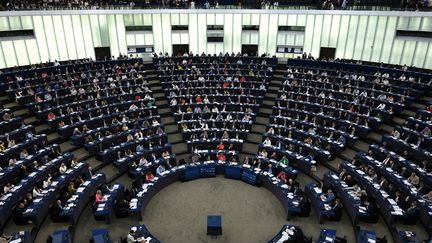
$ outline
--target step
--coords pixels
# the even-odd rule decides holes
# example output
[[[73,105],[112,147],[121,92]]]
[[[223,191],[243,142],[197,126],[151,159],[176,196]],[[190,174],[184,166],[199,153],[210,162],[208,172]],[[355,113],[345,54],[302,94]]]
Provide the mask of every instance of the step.
[[[166,99],[162,99],[164,100],[156,100],[155,105],[157,106],[155,107],[161,108],[163,107],[164,108],[168,107],[168,103]]]
[[[49,132],[49,126],[46,124],[44,123],[35,127],[35,130],[37,134],[45,133]]]
[[[162,86],[158,85],[156,86],[151,85],[151,90],[154,92],[163,91]]]
[[[272,114],[272,109],[270,108],[260,108],[259,110],[259,114],[264,114],[268,116]],[[272,107],[274,104],[271,105],[271,106]]]
[[[177,154],[175,155],[179,154],[183,154],[188,153],[187,146],[185,143],[176,143],[178,144],[173,144],[172,147],[172,153]]]
[[[260,132],[259,134],[253,133],[249,133],[248,136],[247,142],[254,143],[261,143],[263,138],[262,134]]]
[[[278,95],[277,93],[268,93],[267,92],[266,97],[269,97],[275,99],[279,96]]]
[[[171,124],[173,124],[174,122],[177,126],[177,122],[176,124],[175,122],[175,119],[172,117],[162,117],[161,120],[162,124],[166,125]]]
[[[273,99],[271,100],[265,100],[264,98],[263,103],[265,105],[274,106],[275,104],[274,100]]]
[[[352,160],[357,152],[354,150],[349,148],[345,148],[337,157],[341,158],[341,159],[349,161]]]
[[[73,153],[77,159],[79,161],[88,159],[90,156],[86,149],[83,147],[82,147],[78,149],[73,151]]]
[[[25,124],[30,125],[41,124],[39,120],[36,117],[32,116],[28,118],[25,118],[24,120]]]
[[[398,125],[402,125],[405,121],[406,120],[399,117],[394,117],[392,121],[396,124]]]
[[[256,144],[251,143],[247,142],[245,142],[244,144],[243,142],[242,148],[242,152],[243,152],[256,155],[258,152],[258,145]]]
[[[268,117],[264,117],[258,116],[256,118],[256,122],[254,122],[260,124],[264,125],[267,125],[269,123],[269,119]]]
[[[253,124],[252,127],[252,131],[256,132],[257,133],[265,133],[266,131],[266,126],[264,125],[257,124]]]
[[[371,132],[368,136],[368,139],[372,140],[375,143],[381,143],[382,137],[383,136],[375,132]]]
[[[28,109],[21,109],[13,112],[15,116],[27,117],[31,116],[30,115],[27,110]]]
[[[90,167],[92,167],[93,170],[98,170],[98,169],[103,167],[102,162],[98,160],[93,156],[91,157],[86,159],[85,162],[88,163]]]
[[[111,164],[108,165],[103,167],[97,170],[97,172],[104,173],[107,180],[108,181],[110,181],[119,176],[119,171],[116,167]]]
[[[170,114],[171,112],[171,108],[159,108],[158,110],[158,114],[162,115],[163,114]]]
[[[360,151],[367,152],[369,148],[369,144],[361,140],[357,140],[353,146],[354,150]]]
[[[162,92],[156,92],[154,93],[153,94],[153,98],[160,98],[165,97],[165,94]]]
[[[58,133],[54,132],[52,133],[51,133],[47,135],[47,139],[49,144],[57,143],[61,140],[63,139]]]
[[[3,106],[5,109],[9,109],[14,110],[19,108],[17,104],[15,102],[11,102],[11,103],[4,104]]]
[[[382,124],[379,128],[380,131],[384,131],[386,133],[390,133],[392,132],[394,128],[393,127],[386,124]]]
[[[60,148],[62,152],[68,152],[73,150],[76,148],[70,143],[69,139],[68,141],[66,141],[60,144]]]
[[[175,134],[169,134],[168,137],[168,142],[172,144],[180,143],[183,142],[183,138],[181,134],[177,133]]]
[[[165,133],[169,134],[173,133],[177,133],[179,132],[178,127],[178,125],[176,124],[172,124],[170,125],[165,125],[164,128]]]

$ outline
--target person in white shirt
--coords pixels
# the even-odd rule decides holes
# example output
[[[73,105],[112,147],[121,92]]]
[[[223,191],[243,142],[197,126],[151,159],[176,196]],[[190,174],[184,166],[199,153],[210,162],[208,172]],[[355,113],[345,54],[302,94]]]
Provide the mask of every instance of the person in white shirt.
[[[163,165],[159,165],[157,169],[156,168],[156,173],[158,176],[162,176],[163,172],[165,172],[166,169],[165,168]]]
[[[59,172],[60,174],[64,174],[67,170],[67,166],[63,163],[62,163],[59,168]]]
[[[42,190],[36,187],[33,189],[33,196],[34,198],[43,196]]]
[[[264,140],[263,145],[266,146],[271,146],[271,141],[268,137]]]

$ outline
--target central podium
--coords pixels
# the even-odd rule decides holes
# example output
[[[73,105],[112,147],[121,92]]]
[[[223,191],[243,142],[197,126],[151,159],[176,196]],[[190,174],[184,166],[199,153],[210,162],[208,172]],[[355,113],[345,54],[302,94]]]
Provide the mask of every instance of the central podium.
[[[219,215],[208,215],[207,218],[207,235],[209,235],[213,238],[217,238],[217,236],[222,235],[222,217]]]

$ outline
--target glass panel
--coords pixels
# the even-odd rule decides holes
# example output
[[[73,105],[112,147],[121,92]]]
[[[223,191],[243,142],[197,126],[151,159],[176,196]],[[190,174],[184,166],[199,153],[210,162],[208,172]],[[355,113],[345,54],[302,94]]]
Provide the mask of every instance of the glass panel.
[[[163,39],[164,51],[169,53],[170,55],[172,52],[171,31],[170,16],[169,14],[168,14],[163,14],[162,17],[162,28],[163,34],[162,32]]]
[[[419,17],[411,17],[408,25],[408,29],[411,30],[419,30],[420,28],[421,18]]]
[[[278,25],[286,25],[287,21],[288,21],[287,18],[288,20],[288,15],[284,14],[280,14],[279,17],[278,21]]]
[[[98,18],[99,22],[99,26],[98,26],[100,33],[100,46],[102,47],[106,47],[110,46],[109,36],[109,32],[107,22],[107,16],[105,15],[99,15]]]
[[[0,31],[5,31],[9,30],[8,19],[7,17],[0,17]]]
[[[296,36],[294,45],[299,46],[304,46],[304,36],[303,34],[300,34],[296,35]]]
[[[321,42],[321,46],[323,47],[327,47],[329,46],[330,30],[332,19],[332,15],[324,15],[324,21],[322,27]]]
[[[188,17],[190,15],[186,14],[180,14],[180,20],[179,24],[183,25],[187,25],[189,24]]]
[[[31,16],[22,16],[21,19],[22,28],[25,29],[32,29],[33,27]]]
[[[3,50],[4,55],[6,58],[6,65],[9,67],[18,65],[15,52],[14,51],[14,47],[12,41],[4,41],[0,43]]]
[[[6,66],[7,68],[6,63],[3,56],[3,53],[0,49],[0,68],[6,68]],[[1,44],[0,46],[1,48]]]
[[[373,45],[375,44],[373,42],[374,38],[375,34],[376,36],[377,31],[376,27],[378,18],[376,17],[378,16],[370,16],[368,22],[368,28],[366,32],[365,40],[363,48],[363,53],[361,59],[369,61],[371,57]]]
[[[259,54],[266,53],[267,51],[267,38],[264,38],[268,36],[269,19],[269,15],[267,14],[262,14],[260,18],[260,28],[259,33],[260,39],[259,37],[258,52]]]
[[[18,63],[20,65],[28,65],[29,63],[28,57],[24,40],[16,40],[18,41],[14,41],[15,52],[16,52]]]
[[[365,38],[366,34],[366,31],[369,31],[368,20],[368,16],[360,16],[360,20],[357,29],[357,33],[355,47],[354,52],[353,59],[358,60],[362,58],[363,51]]]
[[[430,17],[421,17],[423,18],[423,22],[421,28],[421,30],[426,31],[431,31],[432,29],[432,18]]]
[[[200,54],[203,52],[207,52],[207,28],[206,15],[204,14],[198,14],[198,30],[195,35],[198,40],[198,53]],[[191,38],[193,38],[192,35]]]
[[[189,14],[190,21],[189,28],[189,45],[190,51],[191,51],[195,54],[199,52],[198,49],[198,38],[197,40],[198,27],[197,14]]]
[[[230,50],[226,50],[228,51],[236,53],[241,51],[241,42],[242,26],[241,22],[242,18],[241,14],[234,14],[233,19],[233,25],[232,44],[232,49]]]
[[[133,16],[134,22],[133,21],[134,25],[143,25],[143,15],[139,14],[136,14]]]
[[[161,20],[161,15],[159,14],[153,14],[153,28],[154,44],[154,48],[156,52],[164,52],[163,45],[162,25]]]
[[[429,41],[427,56],[426,54],[425,58],[426,56],[425,61],[425,63],[423,67],[423,68],[432,69],[432,58],[430,58],[432,55],[432,43],[431,45]]]
[[[288,16],[288,20],[287,25],[290,26],[296,26],[297,24],[297,15],[293,14],[289,14]]]
[[[90,15],[90,25],[92,33],[93,45],[95,47],[100,47],[102,46],[101,41],[101,37],[99,25],[99,20],[97,15]]]
[[[76,59],[78,58],[77,55],[74,38],[74,32],[72,26],[72,22],[70,16],[65,15],[63,16],[62,17],[63,27],[65,35],[66,37],[67,35],[66,41],[67,51],[69,59]]]
[[[22,29],[21,23],[20,21],[20,17],[16,16],[12,16],[14,17],[9,17],[9,21],[10,29],[13,30],[18,30]]]
[[[402,16],[400,17],[399,18],[398,24],[397,28],[403,30],[409,29],[408,28],[409,17]]]
[[[32,64],[41,62],[40,58],[39,57],[38,47],[35,39],[31,39],[29,40],[25,40],[27,48],[28,54],[29,60],[30,58],[29,62],[32,63]]]
[[[417,67],[422,67],[424,63],[423,63],[425,59],[425,55],[427,54],[428,43],[426,42],[417,42],[417,45],[414,56],[413,65]]]
[[[86,54],[86,50],[82,33],[81,23],[80,16],[78,15],[72,15],[72,20],[75,38],[75,45],[77,49],[78,57],[79,58],[85,58],[89,56]]]
[[[171,20],[171,25],[179,25],[180,20],[179,19],[179,14],[173,14],[175,13],[171,14],[170,18]]]
[[[144,34],[144,40],[146,45],[154,45],[153,40],[153,34]]]
[[[81,15],[81,21],[83,34],[84,42],[86,50],[87,57],[90,57],[95,58],[95,55],[94,50],[92,37],[91,26],[89,19],[89,15]],[[124,31],[124,26],[123,29]]]
[[[259,25],[260,23],[260,14],[251,14],[251,18],[250,23],[252,25]]]
[[[126,35],[126,39],[127,43],[128,46],[135,45],[135,35],[131,34],[127,34],[129,35]]]
[[[113,15],[109,15],[107,16],[108,24],[109,41],[110,45],[111,55],[116,57],[119,56],[120,53],[118,45],[117,32],[115,20],[115,16]]]
[[[356,40],[356,32],[358,31],[357,26],[358,28],[358,16],[351,16],[350,19],[350,24],[348,33],[347,42],[345,50],[344,58],[351,59],[353,58],[354,47]]]
[[[346,45],[347,40],[348,28],[349,28],[350,16],[342,16],[341,19],[341,23],[340,25],[338,37],[336,51],[336,55],[334,55],[338,58],[344,58]]]
[[[337,43],[338,36],[339,32],[341,16],[339,15],[333,15],[329,38],[328,45],[328,46],[332,47],[336,47]]]
[[[308,53],[311,53],[312,49],[312,36],[314,32],[314,26],[315,16],[313,15],[307,15],[307,19],[305,32],[305,36],[304,51]]]
[[[58,49],[59,51],[59,59],[62,60],[67,60],[69,59],[67,51],[66,41],[64,35],[63,28],[62,23],[61,25],[62,20],[61,16],[53,16],[54,29],[56,37]]]
[[[393,43],[393,47],[391,51],[390,58],[390,63],[397,64],[402,64],[400,63],[401,57],[403,46],[405,41],[399,40],[396,39]]]
[[[215,14],[206,14],[207,18],[207,25],[214,25],[216,24],[215,19]]]
[[[129,14],[124,14],[126,15],[122,15],[124,16],[124,20],[125,26],[130,26],[134,25],[133,22],[133,15]]]
[[[276,38],[269,38],[276,36],[278,31],[278,27],[277,23],[278,19],[278,15],[276,14],[271,14],[270,16],[269,23],[267,39],[268,39],[267,48],[267,53],[274,54],[276,53]]]
[[[144,35],[142,34],[136,34],[135,37],[136,45],[145,45],[146,43],[144,37]]]
[[[297,25],[301,26],[305,26],[306,24],[306,19],[307,21],[306,15],[298,15],[297,18]]]
[[[152,19],[152,15],[150,14],[144,14],[142,15],[143,21],[142,23],[145,25],[152,25],[153,23]]]
[[[319,15],[315,17],[315,22],[314,24],[315,28],[313,36],[311,53],[313,57],[318,57],[320,52],[321,36],[323,24],[323,16],[321,15]]]
[[[117,15],[115,16],[116,18],[117,34],[118,40],[119,50],[122,54],[126,54],[127,53],[126,38],[126,34],[122,15]]]
[[[387,27],[385,32],[386,32],[384,40],[384,44],[382,49],[381,60],[379,61],[386,63],[388,63],[390,60],[390,56],[393,40],[394,40],[397,17],[388,17],[388,22]]]
[[[376,35],[374,39],[372,50],[372,56],[371,61],[378,62],[380,61],[380,58],[384,42],[385,29],[386,27],[387,17],[383,16],[379,16],[381,17],[378,17],[378,22]]]
[[[402,55],[402,58],[400,64],[414,65],[413,59],[414,51],[416,47],[416,42],[414,41],[405,41],[404,51]]]
[[[233,29],[233,15],[231,14],[225,14],[224,21],[225,21],[224,26],[224,50],[227,51],[231,52],[232,48]]]
[[[42,17],[40,16],[34,16],[33,19],[34,24],[35,28],[34,27],[35,32],[35,36],[38,44],[38,49],[40,54],[41,62],[45,62],[49,60],[49,55],[48,48],[45,35],[45,31],[43,27],[44,25],[42,21]]]
[[[54,29],[51,16],[43,16],[43,26],[45,30],[45,34],[48,41],[49,46],[48,48],[50,56],[50,58],[52,61],[57,60],[59,60],[59,56],[57,46],[56,40],[56,36],[54,32]]]

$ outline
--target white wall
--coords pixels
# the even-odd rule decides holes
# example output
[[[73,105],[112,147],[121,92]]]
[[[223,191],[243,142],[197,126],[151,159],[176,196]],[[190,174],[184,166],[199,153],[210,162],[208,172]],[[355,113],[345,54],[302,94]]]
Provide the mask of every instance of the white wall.
[[[326,11],[284,10],[125,10],[76,10],[74,11],[46,11],[0,12],[0,31],[6,30],[35,29],[35,38],[24,39],[0,39],[0,68],[57,59],[61,60],[94,57],[94,47],[110,46],[112,54],[127,53],[127,45],[147,45],[154,46],[155,51],[172,53],[172,44],[189,44],[191,52],[198,53],[240,52],[242,44],[257,44],[259,53],[268,53],[275,54],[277,45],[303,46],[305,51],[319,57],[320,47],[336,47],[336,57],[359,59],[378,62],[414,65],[418,67],[432,68],[432,48],[431,39],[409,39],[395,38],[396,29],[432,31],[432,15],[428,13],[414,12]],[[206,43],[206,26],[211,24],[224,25],[224,43]],[[305,33],[278,33],[278,25],[291,25],[306,26]],[[153,32],[137,32],[126,34],[125,25],[153,25]],[[176,24],[189,25],[189,31],[171,33],[171,26]],[[242,31],[242,25],[259,25],[259,31]],[[277,54],[278,57],[294,57],[294,54]]]

